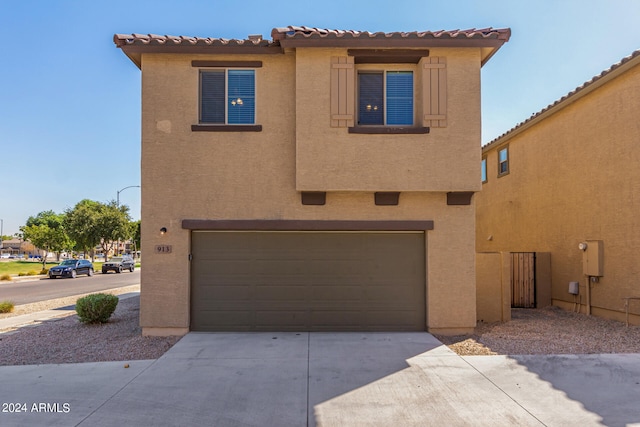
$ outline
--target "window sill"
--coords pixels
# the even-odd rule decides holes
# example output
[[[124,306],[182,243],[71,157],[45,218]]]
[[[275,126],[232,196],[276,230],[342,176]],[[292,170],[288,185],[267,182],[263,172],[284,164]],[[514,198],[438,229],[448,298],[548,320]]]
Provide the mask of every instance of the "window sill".
[[[349,133],[358,134],[428,134],[431,128],[427,127],[405,127],[383,126],[357,126],[353,127],[349,127],[348,130]]]
[[[191,130],[194,131],[211,132],[262,132],[262,125],[226,125],[204,124],[199,124],[197,125],[191,125]]]

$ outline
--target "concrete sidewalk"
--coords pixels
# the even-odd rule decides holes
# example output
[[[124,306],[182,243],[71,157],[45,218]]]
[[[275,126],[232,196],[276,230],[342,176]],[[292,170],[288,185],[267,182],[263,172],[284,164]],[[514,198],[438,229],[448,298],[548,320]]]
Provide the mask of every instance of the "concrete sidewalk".
[[[44,425],[120,426],[125,425],[184,426],[201,425],[224,426],[469,426],[626,426],[640,424],[640,355],[524,356],[457,356],[428,333],[189,333],[159,360],[58,365],[0,367],[0,401],[13,405],[14,411],[0,412],[0,426]],[[17,413],[15,404],[27,411]]]

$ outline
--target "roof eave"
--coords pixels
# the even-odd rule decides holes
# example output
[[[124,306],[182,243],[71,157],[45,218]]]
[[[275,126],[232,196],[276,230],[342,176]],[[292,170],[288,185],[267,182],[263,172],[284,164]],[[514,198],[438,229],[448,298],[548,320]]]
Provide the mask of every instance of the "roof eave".
[[[369,38],[357,37],[359,38],[346,37],[290,37],[279,40],[280,45],[285,48],[292,47],[355,47],[378,48],[418,48],[441,47],[501,47],[507,40],[496,38],[406,38],[399,37],[385,38],[373,37]]]
[[[290,27],[286,28],[273,28],[271,42],[260,38],[251,38],[247,40],[202,38],[198,37],[168,36],[149,34],[114,34],[114,43],[121,49],[137,67],[141,69],[141,55],[147,53],[212,54],[282,54],[286,48],[311,47],[385,49],[425,49],[441,47],[460,48],[482,48],[481,64],[484,65],[510,37],[511,33],[510,29],[458,30],[420,33],[416,32],[406,33],[376,33],[328,30],[303,27]]]
[[[149,37],[143,40],[132,37],[132,35],[127,35],[115,34],[114,39],[115,46],[120,48],[138,68],[141,68],[141,58],[142,54],[153,53],[160,53],[165,54],[169,53],[188,54],[279,54],[283,53],[283,49],[279,45],[266,41],[262,41],[255,43],[247,41],[229,40],[210,40],[190,38],[157,38]]]
[[[475,38],[439,38],[435,37],[431,38],[418,37],[414,38],[394,37],[385,38],[373,37],[368,38],[344,36],[313,36],[309,37],[303,36],[292,36],[279,39],[280,45],[284,48],[353,48],[383,49],[390,48],[482,48],[488,51],[481,57],[481,65],[485,64],[500,48],[504,43],[508,41],[509,37]]]

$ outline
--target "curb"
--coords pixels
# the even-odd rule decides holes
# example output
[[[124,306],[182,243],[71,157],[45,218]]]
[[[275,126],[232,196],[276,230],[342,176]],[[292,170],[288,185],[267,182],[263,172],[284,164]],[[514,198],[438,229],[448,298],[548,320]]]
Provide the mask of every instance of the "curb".
[[[34,275],[30,276],[11,276],[11,280],[6,280],[0,281],[0,285],[3,284],[17,283],[19,282],[33,280],[40,280],[48,278],[48,276],[44,275]]]
[[[22,276],[12,275],[10,280],[4,280],[0,281],[0,286],[3,284],[7,284],[16,283],[24,281],[37,280],[42,280],[49,279],[48,275],[42,275]],[[141,267],[136,267],[136,270],[141,270]],[[95,274],[104,274],[100,272],[98,272],[100,273],[96,272]]]

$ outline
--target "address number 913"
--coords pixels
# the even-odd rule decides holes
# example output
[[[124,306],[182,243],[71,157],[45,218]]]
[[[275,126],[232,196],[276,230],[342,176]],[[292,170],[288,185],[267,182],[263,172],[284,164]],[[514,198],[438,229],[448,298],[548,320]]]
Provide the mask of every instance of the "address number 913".
[[[170,245],[156,245],[155,248],[155,253],[160,254],[167,254],[172,252],[172,246]]]

